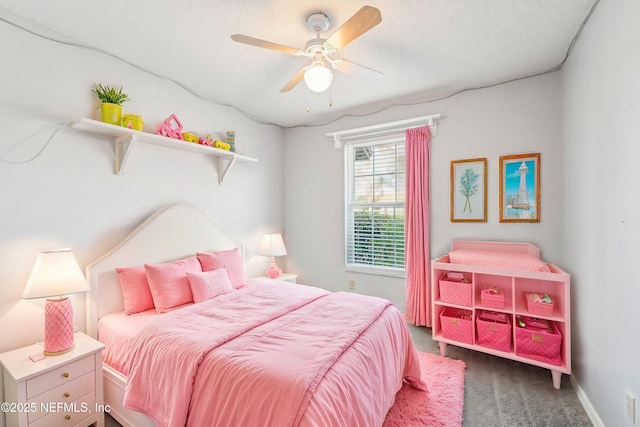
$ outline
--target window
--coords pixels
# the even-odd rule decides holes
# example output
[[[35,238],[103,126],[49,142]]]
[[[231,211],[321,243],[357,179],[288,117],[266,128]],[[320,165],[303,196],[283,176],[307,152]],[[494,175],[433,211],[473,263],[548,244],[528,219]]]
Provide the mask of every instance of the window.
[[[347,268],[383,274],[404,275],[404,230],[405,208],[405,160],[404,137],[393,136],[381,139],[374,142],[361,142],[345,145],[345,192],[346,196],[345,213],[345,248]]]

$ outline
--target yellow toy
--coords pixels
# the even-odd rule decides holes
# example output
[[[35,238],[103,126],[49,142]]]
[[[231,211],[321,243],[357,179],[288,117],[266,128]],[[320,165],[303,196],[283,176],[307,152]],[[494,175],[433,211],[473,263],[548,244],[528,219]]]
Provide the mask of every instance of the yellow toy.
[[[188,142],[194,143],[198,143],[199,141],[199,137],[196,135],[190,133],[184,132],[182,134],[184,140]]]
[[[216,148],[228,151],[230,150],[230,144],[224,142],[219,140],[215,140],[213,143],[213,147]]]

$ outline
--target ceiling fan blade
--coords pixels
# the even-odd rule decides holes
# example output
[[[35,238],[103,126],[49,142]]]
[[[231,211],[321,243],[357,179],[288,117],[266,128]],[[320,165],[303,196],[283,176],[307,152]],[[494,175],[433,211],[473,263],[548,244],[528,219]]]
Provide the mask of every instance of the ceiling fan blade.
[[[304,77],[305,70],[309,67],[304,67],[294,75],[295,76],[280,89],[280,92],[287,92],[294,88]]]
[[[369,6],[364,6],[328,38],[326,42],[333,47],[338,50],[342,48],[360,36],[374,27],[382,21],[380,12],[377,8]]]
[[[300,53],[299,49],[294,48],[278,44],[255,38],[248,36],[240,34],[231,35],[231,39],[237,42],[268,49],[274,50],[292,55],[296,55]]]
[[[384,74],[380,72],[364,66],[348,61],[344,60],[340,60],[340,62],[337,66],[337,70],[342,72],[346,74],[365,77],[378,80],[383,78]]]

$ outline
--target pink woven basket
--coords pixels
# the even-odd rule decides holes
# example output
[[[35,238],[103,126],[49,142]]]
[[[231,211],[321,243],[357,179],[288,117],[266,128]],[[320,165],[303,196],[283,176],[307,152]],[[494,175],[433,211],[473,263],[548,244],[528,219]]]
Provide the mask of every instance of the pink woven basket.
[[[525,302],[527,305],[527,309],[528,313],[536,315],[545,316],[552,316],[554,311],[554,303],[545,303],[536,301],[535,298],[536,294],[527,292],[525,292],[524,295]]]
[[[505,298],[504,294],[501,290],[493,288],[489,288],[487,289],[483,289],[480,294],[481,304],[486,307],[493,308],[497,308],[501,309],[505,307]]]
[[[471,283],[467,283],[444,280],[439,280],[440,295],[440,299],[442,302],[456,304],[470,307],[472,304],[472,287]]]
[[[492,317],[486,317],[482,315],[486,312],[479,310],[476,319],[477,338],[478,338],[477,344],[483,346],[507,352],[511,351],[511,345],[512,333],[510,316],[503,313],[495,313],[503,315],[504,321],[488,320]]]
[[[473,344],[472,312],[469,310],[458,309],[447,307],[440,314],[440,319],[442,331],[442,336],[445,338],[469,344]]]
[[[536,319],[524,316],[517,316],[516,322],[522,321],[526,325],[524,329],[516,325],[515,344],[515,354],[554,365],[562,365],[561,353],[562,335],[554,321]],[[534,326],[541,322],[549,326],[546,328],[541,328]]]

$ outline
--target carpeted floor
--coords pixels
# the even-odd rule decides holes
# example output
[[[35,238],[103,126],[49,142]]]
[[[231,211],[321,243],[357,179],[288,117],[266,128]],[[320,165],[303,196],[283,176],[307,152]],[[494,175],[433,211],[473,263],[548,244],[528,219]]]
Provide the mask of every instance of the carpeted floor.
[[[591,422],[578,399],[567,375],[562,376],[561,388],[557,390],[553,388],[550,372],[545,369],[453,346],[448,346],[448,358],[464,361],[466,365],[465,378],[463,419],[463,427],[593,427]],[[439,354],[438,344],[431,339],[431,332],[429,328],[410,326],[410,331],[417,349],[426,353]],[[106,420],[106,427],[119,427],[120,425],[107,415]],[[436,427],[432,424],[426,425],[430,427]]]
[[[542,368],[493,356],[479,352],[449,345],[447,349],[447,357],[466,362],[463,420],[463,427],[592,427],[593,425],[579,401],[567,375],[562,375],[561,389],[557,390],[553,387],[550,371]],[[410,331],[417,350],[439,354],[439,345],[431,339],[431,329],[409,325]]]

